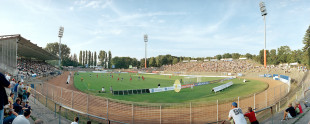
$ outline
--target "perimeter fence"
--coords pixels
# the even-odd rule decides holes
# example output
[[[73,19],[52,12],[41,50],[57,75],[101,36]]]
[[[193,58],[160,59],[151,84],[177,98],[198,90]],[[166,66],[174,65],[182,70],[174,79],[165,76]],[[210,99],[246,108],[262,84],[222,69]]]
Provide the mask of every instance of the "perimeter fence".
[[[266,108],[272,108],[273,113],[284,109],[287,103],[296,100],[300,100],[303,96],[303,86],[309,83],[303,83],[302,81],[301,85],[297,85],[294,89],[289,92],[289,87],[285,84],[279,85],[278,87],[270,88],[262,92],[244,97],[237,97],[229,99],[224,99],[206,102],[199,102],[162,104],[158,103],[139,103],[109,99],[80,92],[71,90],[45,83],[39,84],[33,84],[34,88],[32,91],[34,98],[44,104],[51,109],[55,109],[55,112],[62,113],[63,116],[67,116],[63,112],[68,110],[85,119],[86,120],[91,119],[100,122],[108,122],[108,120],[112,123],[215,123],[227,119],[228,113],[231,108],[231,102],[235,101],[244,112],[250,107],[260,110]],[[271,116],[270,110],[267,109],[257,114],[259,119],[263,119]],[[60,111],[62,107],[64,111]]]

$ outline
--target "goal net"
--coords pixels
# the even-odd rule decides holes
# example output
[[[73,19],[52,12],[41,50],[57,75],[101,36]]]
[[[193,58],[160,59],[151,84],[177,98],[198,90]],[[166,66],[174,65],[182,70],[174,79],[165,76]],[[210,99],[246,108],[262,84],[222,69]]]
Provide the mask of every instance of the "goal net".
[[[184,84],[191,84],[195,83],[202,82],[201,77],[189,76],[191,77],[184,77],[183,81],[181,82]]]

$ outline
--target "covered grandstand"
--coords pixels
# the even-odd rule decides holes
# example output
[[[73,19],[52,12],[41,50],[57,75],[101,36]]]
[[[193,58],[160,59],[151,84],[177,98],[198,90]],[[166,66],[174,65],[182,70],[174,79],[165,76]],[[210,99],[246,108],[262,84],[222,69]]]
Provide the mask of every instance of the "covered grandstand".
[[[18,63],[17,58],[19,58],[34,59],[42,61],[49,60],[56,60],[59,58],[58,57],[48,52],[41,47],[37,46],[37,45],[32,43],[28,40],[23,37],[19,34],[15,34],[17,35],[4,35],[0,36],[0,72],[7,72],[11,74],[15,75],[18,73],[17,64]]]

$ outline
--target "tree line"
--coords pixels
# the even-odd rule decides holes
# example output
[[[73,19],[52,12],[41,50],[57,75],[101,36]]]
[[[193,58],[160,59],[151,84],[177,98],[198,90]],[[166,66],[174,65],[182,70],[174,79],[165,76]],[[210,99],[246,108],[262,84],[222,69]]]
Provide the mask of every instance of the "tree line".
[[[70,55],[70,48],[66,45],[62,43],[62,66],[85,66],[86,64],[89,66],[101,66],[105,68],[112,68],[112,64],[117,68],[123,68],[127,69],[131,65],[132,67],[143,68],[145,63],[143,58],[139,60],[135,58],[127,57],[117,57],[119,56],[112,57],[111,51],[107,52],[103,50],[100,50],[98,56],[97,55],[96,51],[92,52],[90,50],[80,51],[78,61],[76,54]],[[305,46],[301,49],[293,50],[288,46],[281,46],[276,49],[266,50],[267,60],[267,65],[277,65],[281,63],[292,63],[297,62],[297,63],[309,66],[310,64],[310,26],[309,26],[302,41]],[[236,53],[229,53],[219,54],[215,56],[211,57],[196,57],[198,58],[190,57],[185,57],[181,56],[179,57],[170,55],[170,54],[147,58],[147,67],[160,67],[164,65],[168,65],[175,64],[181,62],[185,60],[194,60],[201,61],[215,59],[219,60],[224,59],[230,58],[235,59],[244,58],[251,59],[260,63],[263,64],[264,60],[264,50],[260,50],[258,55],[248,53],[244,54]],[[59,52],[59,45],[56,41],[55,43],[48,43],[44,49],[57,56],[59,55],[58,50]]]

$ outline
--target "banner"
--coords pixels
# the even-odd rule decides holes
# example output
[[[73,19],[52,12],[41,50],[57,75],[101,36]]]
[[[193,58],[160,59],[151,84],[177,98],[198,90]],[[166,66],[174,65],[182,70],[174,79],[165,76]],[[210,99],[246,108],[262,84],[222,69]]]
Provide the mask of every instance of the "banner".
[[[174,90],[174,87],[172,86],[170,87],[156,88],[149,89],[150,93],[161,92]]]

